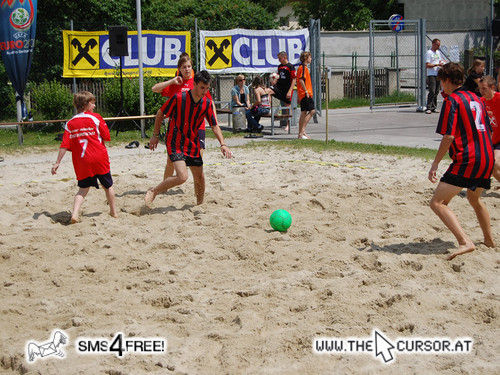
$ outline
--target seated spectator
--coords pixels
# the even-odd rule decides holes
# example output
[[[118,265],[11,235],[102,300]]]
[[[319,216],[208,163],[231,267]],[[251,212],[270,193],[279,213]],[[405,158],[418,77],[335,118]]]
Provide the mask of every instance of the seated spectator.
[[[243,107],[247,109],[250,108],[249,95],[249,90],[245,83],[245,76],[241,74],[236,77],[236,85],[232,88],[231,93],[231,108],[238,107]]]
[[[271,106],[270,102],[270,98],[273,91],[269,88],[266,88],[261,77],[258,76],[253,79],[252,85],[255,95],[255,101],[252,107],[246,111],[247,125],[248,131],[253,132],[261,132],[263,128],[259,123],[261,116],[269,114]]]

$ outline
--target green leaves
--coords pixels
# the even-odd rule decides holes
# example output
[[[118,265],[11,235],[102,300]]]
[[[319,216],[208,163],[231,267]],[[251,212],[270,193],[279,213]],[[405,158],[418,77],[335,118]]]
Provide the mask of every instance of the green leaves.
[[[31,93],[32,106],[37,119],[45,119],[49,120],[54,119],[64,119],[69,118],[73,115],[72,95],[70,91],[62,84],[54,80],[52,81],[45,81],[34,86]]]
[[[123,79],[124,105],[124,109],[131,115],[140,115],[139,90],[139,86],[137,78],[132,79],[125,77]],[[120,79],[106,79],[104,90],[104,103],[106,114],[113,116],[117,114],[120,109]],[[160,107],[165,102],[165,98],[158,94],[152,92],[151,87],[162,79],[155,78],[145,75],[144,78],[144,94],[145,110],[146,114],[155,114]]]
[[[328,0],[322,0],[300,1],[292,1],[293,9],[299,20],[299,23],[303,26],[308,26],[310,18],[321,19],[321,27],[326,30],[362,30],[368,28],[370,19],[388,19],[390,15],[402,10],[398,4],[397,0],[352,0],[348,1]]]
[[[261,6],[252,2],[243,0],[186,0],[182,1],[166,0],[151,0],[148,5],[143,10],[143,27],[148,29],[163,30],[194,30],[195,19],[198,18],[198,25],[200,29],[215,30],[220,30],[237,28],[258,29],[267,29],[275,27],[274,14]]]
[[[11,85],[8,84],[8,77],[2,60],[0,58],[0,96],[1,100],[0,105],[0,118],[9,118],[16,119],[16,104],[15,99],[14,90]]]
[[[136,0],[75,0],[68,2],[61,2],[57,0],[45,0],[38,2],[37,29],[37,37],[33,61],[29,77],[30,81],[41,82],[45,80],[61,79],[62,74],[63,54],[62,29],[70,29],[70,20],[74,21],[74,30],[83,31],[93,31],[106,30],[112,25],[127,25],[130,30],[136,30]],[[143,29],[174,31],[187,30],[195,31],[195,18],[198,18],[199,29],[216,30],[237,28],[260,29],[271,29],[277,26],[274,20],[277,2],[270,2],[265,8],[257,3],[264,3],[263,1],[227,0],[151,0],[142,2],[142,25]],[[192,51],[194,47],[194,34],[192,40]]]

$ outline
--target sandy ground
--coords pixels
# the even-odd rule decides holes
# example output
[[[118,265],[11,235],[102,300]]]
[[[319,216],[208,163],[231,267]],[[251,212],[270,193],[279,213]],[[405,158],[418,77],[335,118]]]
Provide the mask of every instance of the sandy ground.
[[[186,184],[158,197],[149,211],[142,206],[145,191],[160,181],[166,157],[162,151],[111,149],[110,156],[120,214],[118,219],[109,218],[103,190],[92,190],[86,199],[81,223],[68,225],[72,200],[77,189],[69,154],[54,177],[49,172],[57,152],[19,155],[0,164],[0,192],[2,207],[0,215],[0,373],[11,374],[306,374],[322,373],[357,374],[496,374],[500,373],[498,250],[481,245],[482,235],[473,212],[462,195],[451,202],[463,226],[477,246],[477,251],[448,262],[445,254],[456,248],[454,238],[427,206],[434,187],[426,178],[430,163],[419,159],[349,153],[317,153],[269,148],[235,149],[235,159],[225,161],[216,149],[206,151],[205,161],[207,188],[205,203],[196,207],[191,176]],[[475,343],[470,354],[398,354],[388,366],[370,354],[317,355],[312,352],[314,337],[367,338],[376,327],[390,339],[401,337],[472,337]],[[77,355],[75,348],[76,337],[113,337],[118,331],[133,337],[165,337],[169,345],[163,355]],[[29,364],[24,356],[27,341],[47,342],[56,327],[69,335],[65,358],[58,360],[52,356]],[[491,215],[495,241],[500,244],[500,191],[496,182],[484,198]],[[276,209],[287,209],[294,218],[288,233],[275,232],[269,227],[269,215]]]

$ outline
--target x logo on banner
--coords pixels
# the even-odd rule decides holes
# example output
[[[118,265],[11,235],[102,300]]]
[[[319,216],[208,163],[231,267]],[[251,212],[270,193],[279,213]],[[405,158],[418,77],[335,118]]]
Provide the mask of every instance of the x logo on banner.
[[[94,48],[97,44],[97,42],[95,39],[91,39],[87,41],[84,47],[82,47],[81,43],[78,39],[74,38],[71,42],[71,43],[74,47],[78,49],[78,54],[72,62],[73,65],[75,65],[83,58],[84,58],[93,66],[97,63],[96,60],[89,55],[89,50]]]
[[[210,39],[207,43],[207,47],[214,51],[214,55],[212,57],[208,62],[208,65],[211,66],[220,58],[226,65],[230,62],[229,58],[224,55],[224,50],[230,46],[231,44],[229,39],[224,39],[221,43],[220,47],[217,47],[215,41],[211,40]]]

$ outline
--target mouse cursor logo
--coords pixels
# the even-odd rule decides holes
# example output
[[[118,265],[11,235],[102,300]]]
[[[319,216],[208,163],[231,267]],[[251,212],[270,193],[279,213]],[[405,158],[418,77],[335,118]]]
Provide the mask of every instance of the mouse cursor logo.
[[[394,358],[391,352],[391,350],[395,348],[393,344],[380,333],[376,330],[374,331],[375,349],[375,357],[381,356],[381,358],[386,364],[393,360]]]

